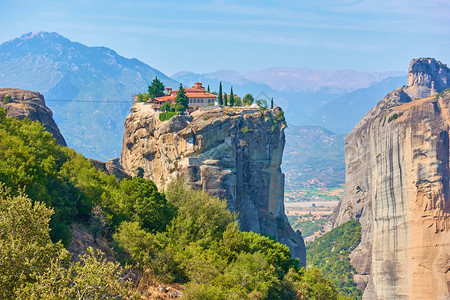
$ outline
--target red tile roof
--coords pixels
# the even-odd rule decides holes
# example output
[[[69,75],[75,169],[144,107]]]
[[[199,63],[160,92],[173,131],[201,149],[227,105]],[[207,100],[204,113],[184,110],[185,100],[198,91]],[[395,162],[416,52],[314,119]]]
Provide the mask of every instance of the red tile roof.
[[[217,95],[212,94],[205,91],[204,87],[202,87],[200,82],[197,82],[196,85],[190,88],[186,88],[184,89],[187,97],[190,98],[217,98]],[[173,91],[171,95],[169,96],[156,97],[153,101],[156,102],[168,102],[173,103],[174,100],[178,91],[177,89],[177,91]]]

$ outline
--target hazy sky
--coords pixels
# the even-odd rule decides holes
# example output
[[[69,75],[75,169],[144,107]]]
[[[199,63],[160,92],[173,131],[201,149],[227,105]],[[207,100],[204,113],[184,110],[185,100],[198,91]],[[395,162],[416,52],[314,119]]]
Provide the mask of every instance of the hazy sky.
[[[333,70],[342,69],[353,69],[363,71],[407,70],[410,59],[417,57],[434,57],[450,65],[450,0],[316,0],[268,1],[264,0],[216,1],[194,1],[94,0],[59,1],[39,0],[0,0],[1,11],[0,42],[7,41],[28,32],[44,31],[57,32],[70,39],[89,46],[106,46],[129,58],[137,58],[169,75],[182,70],[187,70],[200,73],[224,69],[231,69],[243,72],[275,66],[302,67]]]

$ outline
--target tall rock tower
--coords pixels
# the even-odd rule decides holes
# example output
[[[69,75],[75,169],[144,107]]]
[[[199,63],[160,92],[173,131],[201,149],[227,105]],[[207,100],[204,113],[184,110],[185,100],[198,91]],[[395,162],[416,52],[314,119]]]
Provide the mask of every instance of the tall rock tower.
[[[358,273],[355,278],[362,289],[366,286],[363,299],[450,299],[450,220],[449,159],[450,101],[449,80],[450,70],[442,63],[430,58],[412,60],[409,69],[407,86],[392,91],[373,108],[364,117],[346,138],[346,182],[344,196],[334,215],[334,227],[338,226],[351,218],[358,218],[362,227],[362,241],[351,255],[351,262]]]
[[[194,112],[189,116],[176,116],[167,121],[161,122],[158,117],[159,113],[153,110],[148,103],[135,103],[126,121],[121,162],[126,171],[135,175],[140,174],[149,179],[153,180],[160,189],[164,189],[174,178],[185,177],[193,188],[203,190],[209,194],[226,200],[230,210],[238,213],[238,219],[242,230],[272,235],[275,239],[289,247],[293,256],[299,258],[302,265],[306,264],[306,254],[304,242],[300,233],[293,230],[289,224],[284,211],[284,176],[280,168],[285,141],[284,129],[286,126],[283,113],[279,107],[262,112],[258,109],[246,108],[207,107]]]

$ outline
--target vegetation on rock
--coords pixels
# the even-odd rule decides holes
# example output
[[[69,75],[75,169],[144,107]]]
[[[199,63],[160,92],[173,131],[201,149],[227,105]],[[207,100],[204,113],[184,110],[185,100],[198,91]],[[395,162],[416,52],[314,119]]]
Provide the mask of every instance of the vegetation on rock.
[[[67,245],[70,240],[70,226],[73,221],[88,224],[98,235],[113,236],[119,248],[124,254],[122,261],[132,263],[138,272],[151,273],[166,282],[177,282],[183,284],[186,299],[240,299],[247,298],[270,299],[337,299],[337,292],[333,285],[316,270],[299,269],[298,260],[292,259],[288,247],[260,234],[239,231],[236,216],[227,209],[226,202],[200,191],[187,190],[182,182],[174,182],[164,194],[159,192],[153,182],[141,178],[125,179],[119,183],[114,177],[96,170],[87,159],[68,148],[59,146],[38,122],[6,118],[6,110],[0,109],[0,136],[2,143],[0,150],[0,181],[5,187],[0,188],[0,288],[1,298],[73,298],[83,295],[88,298],[119,298],[134,297],[122,268],[117,263],[107,262],[95,250],[90,250],[76,262],[71,262],[69,254],[60,241]]]
[[[307,262],[320,270],[325,278],[331,280],[336,287],[340,295],[357,299],[361,299],[362,291],[358,289],[356,284],[353,279],[353,276],[356,272],[350,263],[349,254],[354,250],[361,240],[361,227],[358,221],[353,219],[341,225],[322,236],[312,243],[307,254]]]

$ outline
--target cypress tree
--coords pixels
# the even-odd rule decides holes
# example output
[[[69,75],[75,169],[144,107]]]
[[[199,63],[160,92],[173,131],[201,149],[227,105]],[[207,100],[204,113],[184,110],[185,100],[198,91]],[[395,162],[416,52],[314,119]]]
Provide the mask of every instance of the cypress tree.
[[[219,105],[223,105],[223,101],[222,90],[222,84],[220,81],[219,88],[218,99],[218,103]]]
[[[150,86],[148,88],[148,92],[150,96],[151,99],[155,99],[153,98],[164,96],[164,92],[165,88],[164,84],[155,76],[155,78],[152,82]]]
[[[179,89],[177,92],[177,94],[175,98],[175,106],[182,105],[185,109],[189,109],[189,98],[186,96],[185,91],[181,83]]]
[[[274,106],[273,103],[273,96],[271,99],[271,108],[272,110]]]
[[[224,105],[227,106],[228,104],[227,94],[225,92],[224,94]]]
[[[234,106],[235,103],[233,91],[233,89],[231,86],[231,90],[229,100],[230,106]]]
[[[210,87],[208,83],[207,92],[210,93]]]

